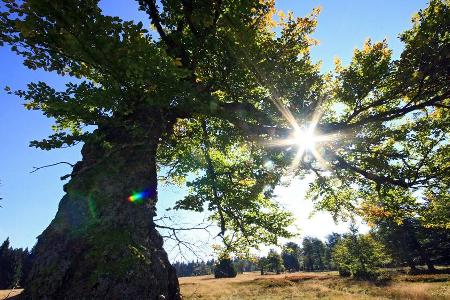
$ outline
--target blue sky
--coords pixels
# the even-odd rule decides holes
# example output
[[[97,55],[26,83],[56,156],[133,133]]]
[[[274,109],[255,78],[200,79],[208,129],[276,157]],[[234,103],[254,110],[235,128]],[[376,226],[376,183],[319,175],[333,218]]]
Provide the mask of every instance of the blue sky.
[[[43,151],[28,147],[29,141],[47,137],[51,132],[52,121],[43,116],[40,112],[26,111],[17,97],[3,93],[3,87],[7,85],[15,89],[24,88],[28,82],[42,80],[57,88],[62,88],[67,79],[51,73],[27,70],[21,63],[21,58],[16,56],[5,47],[0,47],[0,181],[0,197],[4,198],[0,204],[0,242],[9,236],[13,247],[33,247],[36,238],[48,225],[56,213],[58,203],[63,194],[60,177],[70,172],[69,166],[63,165],[44,169],[35,173],[29,173],[34,167],[61,161],[75,162],[80,159],[80,147],[47,151]],[[333,60],[337,55],[345,63],[349,61],[354,48],[360,47],[367,38],[375,40],[387,39],[396,57],[401,53],[402,45],[397,38],[398,34],[410,27],[411,16],[421,8],[426,7],[426,1],[420,0],[325,0],[321,1],[305,0],[277,0],[277,7],[285,11],[292,10],[295,15],[302,16],[310,12],[312,8],[318,6],[322,7],[317,30],[313,37],[320,41],[320,45],[314,48],[312,52],[313,61],[322,61],[322,71],[333,70]],[[296,181],[290,187],[278,189],[279,200],[289,208],[295,210],[303,234],[323,237],[333,230],[342,231],[344,227],[334,225],[328,215],[320,214],[312,219],[307,219],[312,205],[301,198],[306,184]],[[148,24],[145,14],[136,10],[137,6],[134,0],[115,1],[111,0],[101,0],[101,6],[106,14],[117,15],[126,20],[141,20]],[[159,193],[160,210],[184,195],[185,190],[165,186]],[[195,222],[200,221],[202,216],[183,214],[182,218]]]

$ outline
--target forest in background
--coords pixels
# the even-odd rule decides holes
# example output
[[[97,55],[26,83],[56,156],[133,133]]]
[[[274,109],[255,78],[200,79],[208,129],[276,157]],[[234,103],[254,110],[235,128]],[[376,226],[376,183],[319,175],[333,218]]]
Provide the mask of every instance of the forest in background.
[[[450,271],[445,269],[436,270],[436,266],[450,266],[450,231],[443,229],[436,229],[423,227],[418,220],[408,219],[402,224],[383,222],[377,225],[368,234],[359,234],[357,229],[353,224],[347,234],[330,233],[324,241],[314,237],[304,237],[300,243],[291,241],[284,244],[279,251],[271,249],[266,256],[260,257],[236,258],[221,258],[221,260],[230,260],[233,270],[230,275],[225,277],[233,277],[240,273],[259,271],[261,275],[273,273],[278,274],[285,272],[308,272],[339,271],[340,275],[346,277],[351,276],[357,279],[380,280],[386,280],[383,268],[409,267],[409,274],[434,273],[440,273]],[[27,249],[15,249],[10,247],[8,238],[0,247],[0,289],[17,288],[23,286],[30,270],[33,258],[33,253]],[[220,259],[204,261],[198,259],[194,261],[178,261],[173,263],[179,277],[199,276],[215,274],[220,268]]]

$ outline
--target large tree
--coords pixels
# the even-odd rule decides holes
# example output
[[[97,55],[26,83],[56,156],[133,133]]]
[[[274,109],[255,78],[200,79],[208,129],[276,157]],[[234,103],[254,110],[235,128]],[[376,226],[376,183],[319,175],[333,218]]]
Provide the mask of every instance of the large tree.
[[[248,136],[269,135],[276,123],[290,130],[271,100],[274,83],[288,84],[268,74],[288,75],[293,81],[292,70],[298,79],[294,86],[286,85],[286,91],[306,94],[296,106],[314,102],[314,89],[319,93],[322,80],[308,56],[309,40],[307,36],[315,25],[314,17],[296,20],[291,18],[284,23],[282,37],[276,37],[272,30],[273,2],[255,1],[164,1],[158,10],[155,1],[139,1],[140,8],[147,12],[160,38],[154,40],[141,23],[125,22],[117,18],[103,15],[96,1],[5,1],[6,11],[1,14],[1,41],[24,58],[24,64],[31,69],[39,68],[78,78],[63,91],[57,91],[44,82],[30,83],[27,90],[14,92],[25,100],[27,108],[39,110],[55,120],[55,133],[45,140],[31,142],[34,147],[49,149],[72,145],[80,141],[84,143],[82,151],[83,159],[74,166],[56,217],[39,238],[34,251],[36,258],[24,296],[35,298],[115,298],[179,298],[177,277],[169,262],[153,220],[157,198],[157,168],[168,167],[170,179],[179,179],[192,171],[204,170],[204,174],[189,184],[192,190],[189,196],[177,203],[177,208],[202,210],[206,207],[212,210],[227,248],[243,244],[255,246],[261,242],[274,243],[279,236],[290,236],[286,228],[293,219],[270,200],[271,192],[282,173],[281,169],[264,167],[264,160],[277,162],[283,168],[286,151],[266,150]],[[295,85],[305,85],[304,89],[296,91]]]
[[[242,251],[241,247],[276,242],[278,236],[290,236],[286,228],[293,220],[271,200],[273,190],[286,170],[301,175],[313,171],[318,176],[312,191],[322,192],[320,206],[331,211],[354,205],[358,193],[351,193],[352,182],[360,185],[359,191],[372,195],[396,187],[406,189],[422,186],[434,195],[449,186],[446,171],[448,145],[441,140],[446,137],[449,102],[449,1],[432,1],[429,8],[417,17],[413,28],[401,36],[406,48],[400,59],[393,62],[386,43],[366,43],[364,49],[357,51],[349,67],[338,66],[336,78],[321,75],[309,56],[309,47],[315,42],[309,36],[316,24],[316,10],[307,18],[295,18],[290,14],[274,22],[274,1],[188,0],[162,0],[158,7],[155,0],[138,0],[140,9],[147,13],[158,37],[154,38],[141,24],[103,15],[97,0],[4,0],[7,10],[0,13],[0,41],[24,58],[24,64],[31,69],[42,69],[77,78],[60,92],[43,82],[30,83],[27,90],[13,92],[24,99],[27,108],[39,110],[55,120],[55,133],[45,140],[32,142],[32,146],[51,149],[83,142],[82,160],[74,166],[56,217],[39,238],[34,251],[36,258],[25,293],[26,297],[58,299],[74,297],[85,298],[180,298],[175,270],[169,264],[153,219],[157,197],[157,170],[166,166],[170,180],[186,181],[186,175],[196,172],[200,175],[188,184],[191,193],[175,205],[177,209],[211,210],[227,249]]]

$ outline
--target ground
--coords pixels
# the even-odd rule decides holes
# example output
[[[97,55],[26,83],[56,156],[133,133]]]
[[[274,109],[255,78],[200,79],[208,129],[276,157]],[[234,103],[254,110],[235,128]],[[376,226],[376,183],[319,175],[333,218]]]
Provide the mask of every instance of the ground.
[[[450,299],[450,274],[428,275],[417,275],[413,276],[402,274],[395,275],[389,283],[377,284],[341,278],[334,272],[322,272],[320,273],[296,273],[276,275],[268,275],[262,276],[257,273],[249,273],[239,274],[236,278],[228,279],[215,279],[211,276],[186,277],[180,278],[181,291],[185,300],[198,299],[313,299],[321,298],[330,299]]]
[[[22,289],[17,289],[15,290],[0,290],[0,300],[4,300],[19,294],[22,292]]]
[[[411,299],[419,300],[450,299],[450,274],[424,275],[417,275],[395,274],[390,282],[383,284],[376,284],[339,277],[336,272],[294,273],[275,275],[266,275],[262,276],[256,272],[239,274],[236,278],[214,279],[212,275],[192,277],[183,277],[179,279],[184,300],[205,299],[234,299],[238,300],[255,299],[315,299],[319,298],[326,299]],[[10,290],[0,291],[0,300],[7,299]],[[13,290],[9,296],[17,295],[22,290]]]

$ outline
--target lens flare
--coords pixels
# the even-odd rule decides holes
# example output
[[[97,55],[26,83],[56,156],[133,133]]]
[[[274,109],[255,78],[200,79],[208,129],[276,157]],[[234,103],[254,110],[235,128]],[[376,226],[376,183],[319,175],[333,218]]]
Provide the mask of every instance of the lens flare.
[[[134,193],[128,197],[128,201],[132,203],[142,203],[144,199],[149,198],[151,197],[151,193],[149,189],[142,190],[144,191]]]
[[[301,130],[296,130],[294,134],[294,140],[293,142],[305,150],[307,150],[311,151],[315,148],[317,140],[318,142],[319,137],[315,134],[313,126],[309,128]]]
[[[94,221],[98,221],[96,209],[96,206],[95,201],[92,194],[89,194],[88,199],[88,205],[91,216]]]
[[[266,146],[273,147],[287,147],[287,149],[293,148],[297,151],[294,156],[289,170],[291,171],[295,170],[304,159],[305,155],[310,154],[324,169],[328,169],[327,162],[320,153],[319,148],[323,147],[330,143],[339,139],[339,134],[323,134],[316,128],[318,123],[313,123],[308,126],[301,127],[297,125],[291,137],[284,139],[274,140],[265,143]]]

